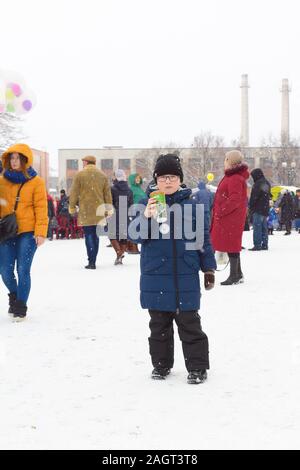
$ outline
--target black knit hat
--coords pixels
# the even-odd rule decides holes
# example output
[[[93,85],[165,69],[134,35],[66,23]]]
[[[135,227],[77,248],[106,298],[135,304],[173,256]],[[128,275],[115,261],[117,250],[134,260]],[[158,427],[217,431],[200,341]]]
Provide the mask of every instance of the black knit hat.
[[[160,155],[157,160],[154,168],[153,177],[156,181],[158,176],[169,175],[176,175],[180,177],[180,181],[183,182],[183,173],[179,157],[175,154],[167,154],[165,155]]]

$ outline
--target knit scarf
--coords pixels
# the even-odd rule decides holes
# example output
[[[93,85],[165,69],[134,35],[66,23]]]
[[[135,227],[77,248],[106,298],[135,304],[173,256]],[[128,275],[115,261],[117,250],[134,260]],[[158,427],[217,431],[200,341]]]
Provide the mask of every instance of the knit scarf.
[[[3,176],[7,179],[13,183],[17,184],[21,184],[24,183],[29,180],[33,179],[37,174],[35,170],[31,167],[27,168],[27,172],[30,178],[26,178],[24,174],[20,171],[9,170],[5,170]]]

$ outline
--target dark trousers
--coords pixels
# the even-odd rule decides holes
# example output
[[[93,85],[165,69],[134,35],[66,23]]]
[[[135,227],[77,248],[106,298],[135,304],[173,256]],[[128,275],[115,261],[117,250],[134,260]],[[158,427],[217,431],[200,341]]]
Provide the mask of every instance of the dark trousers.
[[[31,287],[31,279],[30,272],[32,263],[37,247],[33,232],[28,232],[18,235],[18,236],[0,244],[0,267],[2,279],[10,293],[14,293],[17,295],[17,299],[22,301],[26,304],[28,299]],[[18,278],[18,282],[15,275],[15,274],[15,264]]]
[[[96,264],[96,260],[99,248],[99,238],[96,231],[97,227],[96,225],[94,226],[85,226],[83,227],[85,238],[86,250],[87,248],[88,262],[91,264]]]
[[[183,352],[185,360],[185,364],[188,371],[203,369],[209,369],[208,346],[208,339],[206,335],[202,330],[200,317],[197,311],[187,311],[178,313],[168,312],[162,312],[154,310],[148,310],[151,318],[149,325],[151,333],[149,340],[150,353],[153,366],[156,367],[172,368],[174,363],[174,340],[173,319],[176,322],[180,339],[182,343]]]
[[[260,249],[263,248],[268,248],[268,232],[267,217],[257,213],[253,213],[253,242],[255,247]]]

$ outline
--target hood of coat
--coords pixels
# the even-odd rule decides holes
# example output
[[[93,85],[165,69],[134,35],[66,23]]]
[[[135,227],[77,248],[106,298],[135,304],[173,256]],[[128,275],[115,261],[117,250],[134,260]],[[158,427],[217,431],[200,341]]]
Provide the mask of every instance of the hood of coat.
[[[199,190],[203,190],[206,189],[206,183],[204,181],[200,180],[198,184],[198,188]]]
[[[190,199],[192,192],[192,190],[188,188],[181,188],[173,194],[171,195],[166,195],[166,201],[168,205],[179,203],[184,200],[186,199]]]
[[[3,167],[7,167],[6,161],[10,154],[14,153],[18,153],[23,155],[27,158],[26,169],[30,168],[33,164],[33,153],[31,149],[28,145],[24,144],[15,144],[7,149],[2,155],[2,161]]]
[[[245,164],[240,164],[233,168],[224,171],[226,176],[231,176],[235,174],[239,174],[245,178],[246,179],[248,179],[250,175],[249,173],[248,166]]]
[[[260,179],[265,178],[263,171],[259,168],[252,170],[251,173],[251,177],[253,178],[254,182],[258,181]]]
[[[134,173],[130,175],[129,174],[128,181],[130,185],[130,186],[134,186],[139,187],[142,185],[143,181],[142,177],[137,173]],[[135,180],[137,176],[140,176],[140,181],[138,184]]]

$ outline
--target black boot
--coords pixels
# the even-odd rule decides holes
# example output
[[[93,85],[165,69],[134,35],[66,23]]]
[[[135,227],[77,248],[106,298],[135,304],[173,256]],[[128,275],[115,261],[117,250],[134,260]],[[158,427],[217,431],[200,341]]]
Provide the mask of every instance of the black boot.
[[[16,300],[12,309],[13,311],[13,321],[18,322],[22,321],[26,318],[27,308],[26,304],[22,301],[20,300]]]
[[[207,371],[205,370],[192,370],[194,371],[190,371],[187,378],[187,382],[190,384],[200,384],[206,381],[207,379]]]
[[[85,269],[96,269],[96,265],[93,263],[88,262],[90,263],[86,266],[85,265]]]
[[[9,298],[9,307],[8,314],[11,316],[13,316],[13,308],[15,303],[17,299],[17,294],[14,292],[8,294]]]
[[[155,367],[152,372],[151,377],[152,379],[157,380],[165,380],[168,375],[169,375],[171,370],[168,368],[161,368]]]
[[[242,277],[241,269],[239,273],[239,262],[240,264],[239,258],[235,257],[231,257],[229,258],[230,262],[230,274],[227,280],[222,282],[221,281],[221,285],[230,285],[237,284],[241,283]]]
[[[239,256],[238,261],[239,261],[238,264],[238,274],[240,278],[240,283],[243,283],[244,281],[244,277],[243,273],[241,269],[241,261]]]

